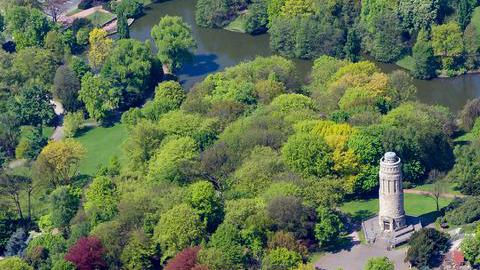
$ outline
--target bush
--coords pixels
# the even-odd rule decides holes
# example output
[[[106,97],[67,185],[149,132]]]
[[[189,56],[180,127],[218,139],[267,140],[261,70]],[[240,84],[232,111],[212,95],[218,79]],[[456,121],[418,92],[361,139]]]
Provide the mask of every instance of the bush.
[[[295,251],[291,251],[285,248],[277,248],[272,250],[263,258],[262,265],[262,270],[266,270],[289,269],[293,269],[299,265],[302,261],[302,257],[297,253]]]
[[[453,208],[453,209],[448,211],[445,215],[445,220],[452,225],[461,225],[474,222],[475,221],[480,220],[480,197],[469,197],[460,205],[456,202],[458,206]]]
[[[64,120],[64,133],[65,137],[70,138],[74,137],[82,125],[84,120],[82,111],[77,111],[79,112],[68,113],[65,115]]]
[[[7,258],[0,260],[0,269],[4,270],[33,270],[33,268],[20,258],[18,257],[10,257],[8,258]]]
[[[26,248],[26,244],[25,242],[27,238],[27,236],[24,229],[22,228],[18,228],[11,236],[5,247],[5,256],[16,256],[21,255],[25,248]]]
[[[22,138],[15,149],[15,157],[18,159],[22,159],[26,158],[26,154],[29,148],[30,148],[29,141],[26,139]]]
[[[76,43],[81,46],[85,46],[88,45],[89,34],[90,34],[91,29],[86,27],[81,27],[77,32],[75,36],[76,40]]]

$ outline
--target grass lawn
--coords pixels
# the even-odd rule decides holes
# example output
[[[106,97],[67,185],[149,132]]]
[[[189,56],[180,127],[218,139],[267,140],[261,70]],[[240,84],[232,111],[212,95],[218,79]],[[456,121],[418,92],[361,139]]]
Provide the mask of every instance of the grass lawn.
[[[242,13],[234,20],[231,23],[224,27],[224,29],[231,31],[245,33],[245,26],[247,17],[247,13]]]
[[[121,146],[127,136],[127,132],[125,128],[122,124],[116,124],[111,127],[97,127],[87,130],[75,138],[86,148],[87,153],[83,160],[80,162],[79,171],[82,174],[94,175],[99,167],[108,163],[112,157],[116,155],[121,162],[124,160]]]
[[[90,20],[94,26],[98,26],[96,27],[102,26],[108,22],[115,18],[115,15],[111,13],[107,13],[99,11],[97,11],[86,17],[86,18]]]
[[[445,188],[445,192],[448,193],[456,195],[461,195],[461,193],[459,191],[455,190],[455,184],[450,182],[447,182],[447,186]],[[423,184],[425,185],[418,186],[414,188],[415,190],[428,191],[433,191],[434,185],[432,184]]]
[[[70,16],[71,16],[82,11],[81,9],[75,8],[73,9],[66,13],[68,14],[65,15]]]
[[[409,55],[406,56],[396,62],[396,66],[397,65],[401,67],[410,71],[413,71],[415,63],[413,57]]]
[[[406,214],[408,215],[417,217],[431,213],[436,211],[436,207],[434,199],[423,195],[413,194],[404,194],[404,201]],[[364,220],[374,215],[378,212],[379,208],[378,198],[375,199],[351,201],[343,204],[341,208],[342,211],[349,214],[354,218],[360,220]],[[445,207],[452,199],[442,198],[440,200],[440,207]]]

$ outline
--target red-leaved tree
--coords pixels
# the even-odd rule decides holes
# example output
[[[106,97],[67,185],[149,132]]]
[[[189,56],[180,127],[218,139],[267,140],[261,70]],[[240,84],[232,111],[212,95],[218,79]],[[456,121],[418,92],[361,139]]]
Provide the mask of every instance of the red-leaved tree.
[[[165,268],[165,270],[192,270],[197,264],[197,256],[200,249],[200,247],[190,247],[186,248],[180,252],[173,258],[169,260]]]
[[[105,251],[100,240],[95,237],[82,237],[70,248],[65,256],[65,260],[72,262],[78,270],[91,270],[102,269],[106,268],[106,263],[103,258],[103,255]]]

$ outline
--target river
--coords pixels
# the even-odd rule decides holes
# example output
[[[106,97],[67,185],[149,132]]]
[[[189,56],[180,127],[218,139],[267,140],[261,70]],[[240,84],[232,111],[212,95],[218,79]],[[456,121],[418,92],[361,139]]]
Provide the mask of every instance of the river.
[[[257,56],[270,56],[272,52],[269,47],[269,38],[267,34],[256,36],[228,31],[221,29],[206,29],[199,27],[195,24],[195,0],[173,0],[154,4],[146,8],[145,15],[135,21],[130,30],[131,37],[141,40],[150,39],[150,32],[153,25],[157,24],[161,17],[166,15],[179,16],[192,27],[193,35],[198,45],[193,62],[184,65],[177,73],[182,84],[187,89],[210,73],[221,71],[226,67],[235,65],[240,62],[253,59]],[[480,96],[480,74],[471,74],[447,79],[417,80],[413,81],[418,90],[417,95],[420,101],[430,104],[440,104],[448,107],[454,112],[461,109],[467,100]],[[304,60],[295,60],[300,77],[307,78],[313,62]],[[400,68],[392,64],[377,63],[383,71],[388,72]]]

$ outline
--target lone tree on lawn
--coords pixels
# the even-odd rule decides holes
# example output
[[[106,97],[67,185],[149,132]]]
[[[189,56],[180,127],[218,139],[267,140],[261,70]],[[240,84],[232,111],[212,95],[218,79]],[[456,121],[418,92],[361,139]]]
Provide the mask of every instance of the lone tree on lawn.
[[[193,55],[190,50],[196,48],[196,43],[192,36],[192,34],[190,26],[183,22],[180,17],[173,16],[165,16],[160,20],[158,24],[153,27],[151,31],[151,35],[158,49],[158,57],[164,66],[164,73],[169,73],[170,70],[174,70],[180,68],[183,62],[191,60]]]
[[[440,211],[439,202],[441,195],[445,193],[446,191],[446,183],[444,177],[445,177],[445,173],[437,171],[438,170],[432,170],[429,174],[429,178],[433,183],[433,187],[431,192],[430,195],[435,201],[436,205],[436,211],[438,212]]]

